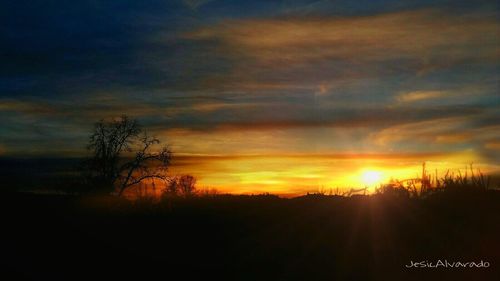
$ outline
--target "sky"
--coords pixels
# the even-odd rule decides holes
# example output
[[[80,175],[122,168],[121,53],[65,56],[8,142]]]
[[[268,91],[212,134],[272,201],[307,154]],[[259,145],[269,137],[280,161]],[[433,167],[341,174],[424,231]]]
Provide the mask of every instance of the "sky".
[[[0,1],[0,157],[78,157],[86,154],[85,147],[93,123],[103,118],[111,118],[126,114],[139,120],[143,127],[172,147],[174,158],[172,173],[188,173],[197,176],[199,185],[237,193],[263,192],[298,193],[310,190],[363,185],[363,176],[368,172],[379,172],[381,179],[415,177],[424,161],[430,169],[457,169],[471,163],[490,173],[500,173],[499,8],[497,1],[367,1],[286,1],[167,0],[131,1],[17,1]]]

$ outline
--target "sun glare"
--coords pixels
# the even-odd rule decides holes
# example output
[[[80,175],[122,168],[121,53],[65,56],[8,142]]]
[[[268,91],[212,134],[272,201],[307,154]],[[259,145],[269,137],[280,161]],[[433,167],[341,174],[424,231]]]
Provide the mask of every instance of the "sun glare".
[[[365,171],[362,175],[362,179],[363,183],[367,186],[372,186],[376,185],[380,183],[382,178],[381,173],[382,172],[372,171]]]

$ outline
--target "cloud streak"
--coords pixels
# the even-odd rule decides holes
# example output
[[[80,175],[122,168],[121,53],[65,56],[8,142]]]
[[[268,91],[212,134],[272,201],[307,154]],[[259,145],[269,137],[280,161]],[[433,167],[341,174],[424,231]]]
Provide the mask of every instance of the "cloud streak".
[[[404,93],[397,96],[397,100],[400,102],[407,103],[416,102],[424,100],[435,99],[444,97],[447,93],[444,91],[411,91],[413,92]]]
[[[435,10],[420,10],[344,18],[340,17],[318,17],[238,20],[224,21],[216,25],[202,28],[185,34],[184,38],[201,42],[216,42],[223,51],[223,55],[242,62],[234,68],[235,76],[253,78],[258,75],[255,71],[290,73],[286,71],[301,69],[306,80],[310,74],[303,70],[313,66],[320,68],[328,62],[340,66],[331,73],[333,76],[356,77],[368,75],[406,70],[421,74],[422,69],[427,68],[431,65],[436,69],[471,62],[490,62],[496,60],[499,54],[496,36],[499,26],[494,17],[485,17],[481,15],[457,15]],[[379,68],[379,64],[390,63],[389,67]],[[256,69],[249,69],[248,64]]]

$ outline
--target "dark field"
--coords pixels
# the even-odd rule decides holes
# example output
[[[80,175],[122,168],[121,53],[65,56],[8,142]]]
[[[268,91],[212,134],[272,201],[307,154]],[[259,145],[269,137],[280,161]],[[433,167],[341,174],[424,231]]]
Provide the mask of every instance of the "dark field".
[[[500,269],[500,192],[464,189],[444,191],[425,198],[399,198],[387,195],[345,197],[313,195],[290,199],[284,199],[269,195],[257,196],[236,196],[222,195],[170,200],[154,204],[145,200],[133,202],[113,197],[91,197],[25,194],[12,192],[3,194],[3,215],[2,231],[6,236],[2,248],[4,274],[14,274],[15,279],[50,280],[254,280],[494,280]],[[404,268],[411,262],[446,260],[450,262],[488,261],[491,265],[487,268]]]

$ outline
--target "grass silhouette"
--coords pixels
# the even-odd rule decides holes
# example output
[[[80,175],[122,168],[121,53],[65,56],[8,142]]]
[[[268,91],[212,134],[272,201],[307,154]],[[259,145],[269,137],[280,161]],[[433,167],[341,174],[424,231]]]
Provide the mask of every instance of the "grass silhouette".
[[[283,198],[272,194],[240,195],[222,194],[214,190],[198,190],[194,196],[175,196],[153,197],[142,191],[135,201],[113,196],[20,193],[11,190],[3,193],[4,214],[11,214],[3,222],[7,242],[3,253],[10,258],[4,264],[5,270],[21,279],[46,280],[87,280],[92,279],[127,280],[203,280],[207,279],[232,280],[486,280],[497,273],[500,249],[500,191],[490,186],[488,177],[470,166],[467,172],[449,172],[440,177],[425,171],[419,181],[396,181],[382,185],[372,194],[346,194],[338,190],[324,190],[292,198]],[[488,261],[492,266],[488,268],[460,268],[409,269],[404,266],[413,261],[445,261]]]

